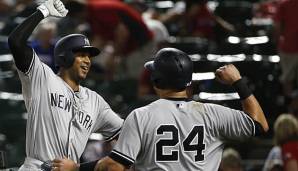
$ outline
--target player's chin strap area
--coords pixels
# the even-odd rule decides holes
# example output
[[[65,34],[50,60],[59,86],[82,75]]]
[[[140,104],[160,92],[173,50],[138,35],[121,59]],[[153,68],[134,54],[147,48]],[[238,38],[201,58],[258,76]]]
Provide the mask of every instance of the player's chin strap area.
[[[43,171],[50,171],[52,170],[52,166],[50,161],[47,162],[41,161],[37,159],[29,157],[27,157],[26,156],[25,161],[23,165],[26,168],[34,168],[41,169]]]

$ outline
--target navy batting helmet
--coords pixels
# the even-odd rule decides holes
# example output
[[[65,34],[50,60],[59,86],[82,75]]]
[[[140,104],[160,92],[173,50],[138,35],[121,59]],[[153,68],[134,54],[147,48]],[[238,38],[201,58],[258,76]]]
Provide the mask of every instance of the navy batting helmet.
[[[67,68],[72,66],[73,63],[75,58],[74,53],[77,52],[81,51],[85,51],[90,53],[90,56],[96,56],[101,52],[98,48],[91,46],[87,37],[81,34],[71,34],[61,38],[56,44],[54,50],[54,54],[55,62],[56,66],[63,67]]]
[[[154,61],[150,61],[145,64],[145,68],[147,68],[151,73],[151,79],[153,83],[157,88],[164,89],[170,89],[181,90],[186,88],[191,83],[192,79],[193,67],[193,63],[188,55],[182,51],[179,50],[174,48],[163,48],[156,53]]]

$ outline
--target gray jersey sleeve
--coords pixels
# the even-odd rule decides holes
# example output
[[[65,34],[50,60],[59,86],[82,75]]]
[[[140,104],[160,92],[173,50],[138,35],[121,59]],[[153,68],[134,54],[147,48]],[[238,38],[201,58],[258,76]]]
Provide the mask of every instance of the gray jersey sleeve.
[[[114,148],[110,154],[110,157],[114,160],[126,166],[129,166],[133,164],[141,148],[141,136],[136,116],[134,112],[132,112],[127,118],[124,123],[118,140]]]
[[[219,105],[213,104],[205,104],[205,106],[206,114],[212,124],[212,129],[214,129],[215,133],[216,134],[223,138],[232,139],[239,139],[247,137],[254,136],[255,132],[255,126],[253,121],[245,112],[233,109]]]
[[[99,105],[101,106],[99,109],[99,114],[96,121],[95,120],[95,125],[93,129],[93,132],[97,132],[102,134],[105,140],[109,141],[116,137],[120,132],[122,124],[123,124],[123,119],[122,119],[112,110],[108,104],[103,98],[99,97]]]
[[[45,86],[47,82],[47,75],[52,73],[53,74],[54,74],[51,69],[40,61],[36,53],[34,51],[33,56],[30,66],[27,72],[25,73],[21,72],[23,71],[18,70],[19,77],[21,81],[22,85],[22,93],[24,97],[25,102],[28,101],[32,100],[32,97],[36,97],[33,95],[39,96],[41,91],[45,91],[43,90],[48,88]]]

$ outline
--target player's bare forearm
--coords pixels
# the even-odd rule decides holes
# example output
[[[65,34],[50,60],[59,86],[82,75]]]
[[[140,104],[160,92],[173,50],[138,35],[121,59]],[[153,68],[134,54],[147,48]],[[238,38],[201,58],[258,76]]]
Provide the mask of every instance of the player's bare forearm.
[[[103,160],[98,161],[94,170],[95,171],[125,171],[125,167],[121,164],[115,161],[109,157],[106,157],[102,159]]]
[[[266,119],[262,109],[259,104],[257,100],[251,93],[246,84],[242,78],[238,70],[234,65],[230,64],[222,67],[216,70],[216,76],[217,80],[224,84],[228,84],[233,86],[236,90],[240,96],[242,105],[243,111],[247,113],[251,118],[260,123],[264,131],[268,131],[269,127]]]
[[[269,128],[268,124],[262,109],[259,104],[259,103],[255,97],[254,95],[250,95],[250,96],[245,99],[244,99],[241,101],[243,110],[245,112],[253,119],[261,124],[265,132],[267,132]]]

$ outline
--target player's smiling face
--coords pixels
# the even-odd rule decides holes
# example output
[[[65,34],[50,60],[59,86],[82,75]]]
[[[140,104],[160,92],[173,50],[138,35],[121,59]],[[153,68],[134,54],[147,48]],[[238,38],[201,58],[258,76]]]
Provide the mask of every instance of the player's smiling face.
[[[73,64],[71,68],[72,71],[74,75],[73,76],[78,79],[81,80],[85,79],[89,71],[91,64],[90,54],[87,52],[76,52],[75,55],[75,59]]]

